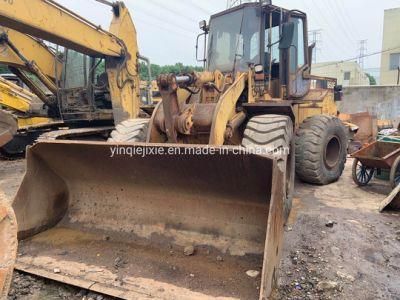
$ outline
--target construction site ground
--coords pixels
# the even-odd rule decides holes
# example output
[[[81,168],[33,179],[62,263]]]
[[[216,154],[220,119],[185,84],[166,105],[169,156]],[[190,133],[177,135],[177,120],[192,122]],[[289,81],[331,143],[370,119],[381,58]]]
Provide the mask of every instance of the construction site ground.
[[[293,210],[288,225],[285,230],[285,242],[279,279],[279,287],[276,298],[285,299],[400,299],[400,213],[379,214],[378,205],[390,191],[388,184],[384,181],[374,179],[368,187],[358,188],[351,179],[351,159],[349,159],[343,176],[338,182],[324,187],[307,185],[297,181]],[[9,299],[108,299],[107,297],[24,274],[15,272]],[[24,174],[25,160],[14,161],[0,161],[0,197],[12,201]],[[242,275],[246,281],[245,269]],[[197,259],[195,254],[191,259]]]

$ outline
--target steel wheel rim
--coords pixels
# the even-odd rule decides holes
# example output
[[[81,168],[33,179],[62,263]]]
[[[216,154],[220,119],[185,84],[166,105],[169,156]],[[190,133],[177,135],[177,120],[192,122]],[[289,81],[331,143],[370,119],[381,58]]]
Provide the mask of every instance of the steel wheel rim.
[[[362,184],[366,184],[370,181],[372,177],[374,172],[374,168],[370,168],[364,165],[359,161],[357,163],[356,174],[357,180]],[[399,183],[400,181],[400,173],[399,175]]]

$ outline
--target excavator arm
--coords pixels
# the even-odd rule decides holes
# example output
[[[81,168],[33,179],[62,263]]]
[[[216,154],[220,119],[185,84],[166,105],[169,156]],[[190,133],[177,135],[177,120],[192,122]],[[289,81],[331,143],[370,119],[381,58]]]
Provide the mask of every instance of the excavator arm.
[[[35,65],[39,70],[42,76],[35,74],[39,77],[45,76],[53,81],[60,80],[62,69],[62,62],[56,57],[54,52],[49,49],[44,43],[32,37],[9,28],[4,27],[0,27],[0,64],[11,66],[32,72],[32,68],[29,64]]]
[[[48,48],[43,42],[14,30],[4,27],[0,27],[0,63],[8,66],[12,72],[20,78],[40,99],[50,107],[56,109],[57,104],[56,100],[57,88],[56,81],[60,80],[63,66],[61,60],[56,57],[55,53]],[[41,85],[30,78],[24,71],[28,71],[36,76],[42,84]],[[43,85],[54,95],[51,96],[47,95]]]
[[[19,0],[17,1],[4,1],[0,3],[0,24],[29,35],[46,40],[72,50],[94,57],[105,58],[115,122],[118,123],[126,119],[138,117],[139,111],[140,83],[138,76],[138,50],[135,27],[127,9],[122,2],[113,3],[113,19],[108,32],[86,20],[68,9],[51,0]]]

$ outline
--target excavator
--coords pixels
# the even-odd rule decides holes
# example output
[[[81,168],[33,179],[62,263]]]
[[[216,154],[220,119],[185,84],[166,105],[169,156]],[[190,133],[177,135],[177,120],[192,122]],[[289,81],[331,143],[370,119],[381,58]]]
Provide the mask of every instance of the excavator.
[[[18,123],[18,130],[13,139],[6,144],[2,143],[1,154],[11,157],[24,153],[26,146],[33,143],[37,139],[48,133],[51,138],[77,138],[89,135],[91,139],[103,139],[114,126],[114,116],[111,109],[110,93],[106,76],[104,72],[104,59],[87,56],[69,49],[64,49],[63,53],[59,50],[54,50],[45,45],[42,40],[27,34],[19,32],[13,29],[2,27],[0,31],[0,64],[7,65],[12,72],[18,76],[33,93],[33,95],[27,91],[23,91],[2,81],[2,98],[0,105],[7,110],[13,112],[14,120],[7,118],[2,119],[3,136],[8,136],[15,124]],[[140,103],[143,110],[152,110],[152,95],[148,91],[152,87],[147,84],[141,89],[143,96]],[[149,61],[144,57],[139,58],[143,60],[149,65]],[[22,92],[25,97],[20,97]],[[34,101],[38,98],[42,101]]]
[[[41,140],[27,150],[27,171],[12,205],[18,223],[19,253],[15,267],[21,271],[124,299],[270,299],[277,282],[279,265],[282,250],[284,226],[291,208],[295,172],[301,180],[314,184],[328,184],[337,180],[343,172],[347,147],[347,130],[337,117],[336,101],[341,101],[342,93],[335,79],[317,77],[310,75],[313,45],[308,45],[307,16],[304,12],[274,6],[268,1],[243,4],[211,16],[210,22],[201,21],[201,35],[209,41],[202,60],[206,65],[206,71],[183,74],[164,74],[157,79],[162,100],[155,108],[150,118],[139,118],[139,82],[135,81],[137,68],[135,32],[129,13],[122,2],[111,3],[114,17],[108,33],[51,0],[16,0],[0,3],[0,24],[92,56],[105,58],[112,109],[118,124],[107,141]]]
[[[57,100],[56,102],[57,88],[56,81],[60,79],[62,68],[61,62],[49,48],[42,42],[29,36],[8,28],[0,27],[0,64],[5,65],[14,73],[16,77],[4,76],[0,82],[0,107],[3,108],[1,122],[3,130],[3,138],[0,144],[0,152],[7,157],[21,153],[25,150],[26,145],[31,143],[42,133],[46,130],[58,128],[62,123],[58,117]],[[18,86],[10,81],[18,78],[24,87]],[[10,132],[14,133],[10,136]]]

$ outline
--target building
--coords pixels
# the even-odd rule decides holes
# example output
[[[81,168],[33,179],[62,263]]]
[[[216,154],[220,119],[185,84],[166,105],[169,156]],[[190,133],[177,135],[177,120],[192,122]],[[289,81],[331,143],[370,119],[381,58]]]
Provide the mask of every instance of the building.
[[[383,44],[382,49],[383,51],[381,59],[381,76],[380,81],[381,85],[397,85],[399,77],[400,71],[400,8],[385,10],[384,17],[384,21]],[[388,49],[394,49],[387,52],[384,51]]]
[[[339,85],[345,86],[360,86],[371,85],[368,77],[363,71],[360,66],[357,62],[327,62],[325,63],[320,63],[312,65],[312,74],[318,76],[329,77],[336,78]]]

